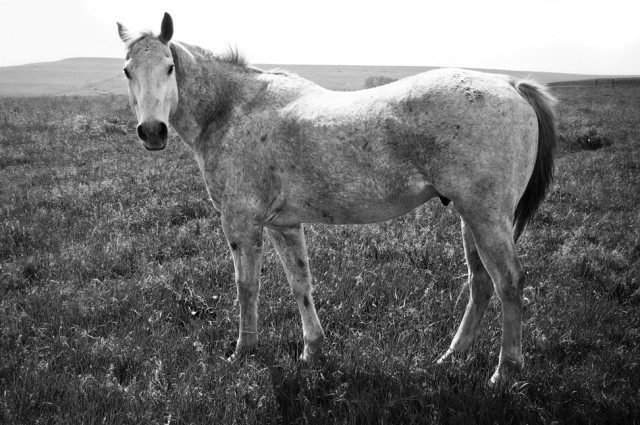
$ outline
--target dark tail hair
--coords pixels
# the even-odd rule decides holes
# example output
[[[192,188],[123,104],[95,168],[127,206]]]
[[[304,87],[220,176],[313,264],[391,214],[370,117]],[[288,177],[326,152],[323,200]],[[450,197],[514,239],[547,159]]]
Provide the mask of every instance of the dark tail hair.
[[[514,216],[514,242],[518,240],[527,225],[533,218],[538,208],[544,199],[547,191],[553,179],[554,169],[554,161],[553,157],[556,145],[557,135],[553,108],[556,100],[544,87],[532,81],[524,80],[514,80],[510,82],[523,98],[527,100],[534,110],[537,116],[539,133],[537,153],[534,168],[524,193],[517,205]]]

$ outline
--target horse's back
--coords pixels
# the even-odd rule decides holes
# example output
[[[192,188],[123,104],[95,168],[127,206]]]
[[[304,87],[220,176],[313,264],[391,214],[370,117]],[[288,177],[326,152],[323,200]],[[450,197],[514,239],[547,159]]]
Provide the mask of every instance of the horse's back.
[[[499,169],[511,174],[521,172],[525,184],[531,169],[531,159],[535,154],[537,135],[537,118],[532,108],[513,87],[513,77],[458,69],[440,69],[416,75],[380,87],[352,92],[315,92],[298,100],[285,109],[285,121],[297,123],[308,137],[299,143],[310,143],[330,148],[338,155],[343,149],[366,149],[376,152],[377,156],[373,161],[384,161],[390,170],[410,169],[423,176],[431,184],[443,183],[438,191],[449,192],[448,183],[455,183],[454,172],[459,175],[472,173],[480,179],[486,174],[495,175]]]
[[[498,74],[492,74],[462,69],[444,68],[413,75],[388,84],[372,88],[348,92],[326,90],[318,91],[316,86],[306,87],[308,94],[303,94],[290,105],[290,110],[313,118],[338,119],[342,115],[345,120],[352,118],[383,111],[394,113],[434,113],[434,107],[449,109],[455,108],[461,113],[477,110],[488,102],[494,105],[501,101],[523,103],[511,85],[512,77]],[[403,106],[408,103],[419,108],[413,110],[409,109],[400,111],[389,109],[396,105]]]

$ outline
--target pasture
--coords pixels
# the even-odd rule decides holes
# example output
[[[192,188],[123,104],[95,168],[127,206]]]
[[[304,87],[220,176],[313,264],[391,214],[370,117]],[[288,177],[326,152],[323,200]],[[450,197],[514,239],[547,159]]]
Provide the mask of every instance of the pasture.
[[[224,358],[233,352],[238,326],[233,264],[216,214],[209,202],[200,173],[187,147],[172,134],[165,152],[147,153],[135,138],[135,118],[124,96],[0,98],[0,423],[239,423],[402,423],[640,423],[640,85],[568,85],[551,89],[561,101],[558,111],[560,139],[553,190],[517,246],[526,272],[523,338],[525,369],[514,381],[496,388],[486,385],[497,359],[500,333],[500,305],[493,298],[477,340],[469,353],[443,365],[433,364],[448,346],[464,311],[466,270],[457,212],[434,199],[408,215],[382,224],[361,226],[305,226],[318,311],[326,333],[326,359],[309,365],[296,361],[302,347],[299,313],[271,243],[266,242],[259,309],[260,348],[254,355],[230,364]]]

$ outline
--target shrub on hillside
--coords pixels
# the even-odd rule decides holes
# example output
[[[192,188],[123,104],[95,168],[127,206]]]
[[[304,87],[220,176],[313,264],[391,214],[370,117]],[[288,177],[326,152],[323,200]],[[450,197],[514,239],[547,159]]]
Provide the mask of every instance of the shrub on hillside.
[[[376,87],[388,84],[396,81],[398,80],[390,77],[377,75],[378,76],[369,76],[365,81],[364,85],[365,89]]]

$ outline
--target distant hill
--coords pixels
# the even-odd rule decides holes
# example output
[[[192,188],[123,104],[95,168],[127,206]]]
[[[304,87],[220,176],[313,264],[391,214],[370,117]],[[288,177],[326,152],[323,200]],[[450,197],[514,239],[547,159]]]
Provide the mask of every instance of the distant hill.
[[[640,85],[640,77],[630,77],[626,76],[622,77],[606,77],[598,76],[598,78],[593,78],[585,80],[578,80],[562,81],[552,82],[548,85],[555,87],[580,86],[596,86],[600,85],[605,86],[636,86]]]
[[[0,96],[80,95],[94,95],[127,94],[126,83],[121,71],[123,60],[115,58],[71,58],[58,61],[6,67],[0,67]],[[262,69],[282,68],[298,74],[324,87],[334,90],[355,90],[363,88],[367,77],[375,75],[387,76],[393,78],[401,78],[436,68],[432,67],[384,66],[310,65],[255,65]],[[483,71],[512,75],[520,78],[529,77],[545,83],[551,83],[600,79],[622,78],[622,76],[602,76],[590,75],[479,69]]]
[[[112,93],[121,94],[126,94],[126,84],[121,71],[123,61],[119,59],[107,58],[72,58],[54,62],[37,63],[18,66],[0,67],[0,95],[5,96],[71,95],[108,94]]]

